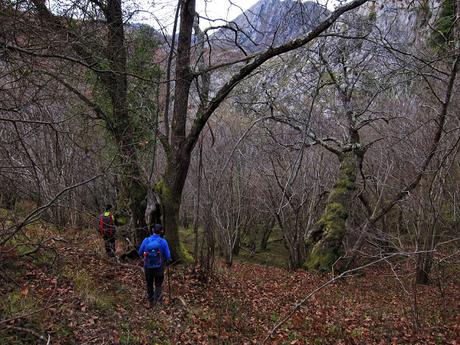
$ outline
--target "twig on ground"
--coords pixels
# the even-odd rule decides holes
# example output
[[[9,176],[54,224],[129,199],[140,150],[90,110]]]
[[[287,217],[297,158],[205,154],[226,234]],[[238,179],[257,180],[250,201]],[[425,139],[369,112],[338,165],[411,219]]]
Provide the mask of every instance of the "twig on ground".
[[[41,340],[47,341],[46,345],[50,344],[50,338],[51,340],[49,333],[48,335],[47,333],[48,337],[46,337],[37,332],[32,329],[21,327],[16,326],[12,326],[8,325],[6,328],[14,330],[21,332],[30,334],[36,337]]]
[[[29,313],[13,317],[8,319],[0,320],[0,325],[13,321],[19,319],[27,317],[39,312],[50,308],[62,303],[61,300],[60,302],[56,302],[47,306],[37,309]],[[8,327],[10,326],[5,326]]]

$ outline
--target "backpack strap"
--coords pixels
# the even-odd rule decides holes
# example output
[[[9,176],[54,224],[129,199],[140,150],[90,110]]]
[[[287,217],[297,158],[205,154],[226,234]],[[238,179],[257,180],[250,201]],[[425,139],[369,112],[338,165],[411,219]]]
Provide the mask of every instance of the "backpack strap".
[[[109,216],[109,229],[110,229],[109,231],[111,237],[113,234],[113,215],[110,211]]]
[[[100,214],[99,219],[99,231],[102,236],[104,232],[103,214]]]
[[[104,212],[100,214],[99,219],[99,231],[102,235],[106,235],[107,233],[111,237],[114,233],[114,218],[112,213],[110,212]],[[103,221],[108,217],[108,222]]]
[[[163,257],[161,253],[161,251],[162,250],[158,249],[156,250],[158,255],[159,255],[160,261],[160,268],[163,264]]]

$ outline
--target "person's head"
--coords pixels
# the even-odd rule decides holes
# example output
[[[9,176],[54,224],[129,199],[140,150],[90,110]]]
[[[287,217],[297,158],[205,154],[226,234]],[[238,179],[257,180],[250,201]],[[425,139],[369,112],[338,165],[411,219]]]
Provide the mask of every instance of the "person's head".
[[[110,211],[112,209],[112,205],[111,204],[107,204],[105,208],[105,211]]]
[[[154,234],[163,235],[164,233],[164,229],[162,225],[160,224],[154,224],[152,230],[152,231]]]

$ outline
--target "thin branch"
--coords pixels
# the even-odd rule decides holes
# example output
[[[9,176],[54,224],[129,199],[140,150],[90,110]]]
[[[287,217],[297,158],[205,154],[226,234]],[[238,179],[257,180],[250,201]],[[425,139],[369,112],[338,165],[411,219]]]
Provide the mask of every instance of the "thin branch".
[[[298,38],[277,47],[273,47],[257,55],[254,60],[242,68],[223,86],[220,89],[209,103],[204,112],[198,117],[195,120],[183,148],[186,151],[190,152],[194,147],[201,131],[209,118],[225,99],[232,90],[244,79],[264,63],[274,57],[291,51],[301,47],[312,41],[334,24],[337,19],[344,13],[356,8],[369,0],[355,0],[347,4],[336,9],[328,18],[318,25],[305,36]]]
[[[178,18],[180,10],[181,0],[178,0],[177,6],[175,14],[174,24],[172,34],[170,51],[168,57],[167,67],[166,72],[166,94],[165,98],[164,119],[164,126],[165,134],[167,141],[161,140],[163,146],[167,145],[169,138],[170,133],[169,114],[169,110],[171,90],[171,72],[175,46]]]
[[[62,304],[62,301],[59,301],[54,303],[38,309],[32,311],[28,313],[27,313],[12,317],[8,319],[0,320],[0,325],[11,322],[12,321],[28,317],[39,312],[46,310],[60,304]]]
[[[10,329],[17,331],[30,334],[41,340],[46,341],[48,345],[49,344],[51,339],[49,334],[46,334],[49,336],[47,337],[31,329],[22,327],[8,325],[4,327]]]
[[[88,179],[65,188],[58,193],[46,204],[42,206],[37,208],[28,214],[21,222],[21,223],[15,226],[15,230],[3,240],[0,243],[0,245],[4,245],[7,242],[18,232],[25,226],[38,219],[43,212],[48,208],[62,195],[69,191],[78,187],[86,184],[95,180],[100,177],[105,175],[105,173],[101,173]]]

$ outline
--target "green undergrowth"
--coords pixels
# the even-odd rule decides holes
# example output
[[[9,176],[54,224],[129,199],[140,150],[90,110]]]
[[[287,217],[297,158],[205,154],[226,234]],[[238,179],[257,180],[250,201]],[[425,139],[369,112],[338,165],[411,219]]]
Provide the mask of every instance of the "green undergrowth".
[[[120,345],[141,345],[142,341],[140,337],[136,335],[135,336],[135,331],[129,323],[123,323],[120,327],[121,332],[120,339]]]
[[[4,318],[8,318],[27,313],[37,308],[37,303],[35,299],[19,289],[15,289],[5,295],[2,299],[0,303],[0,309]]]
[[[241,249],[239,255],[236,259],[237,261],[242,262],[255,264],[259,264],[278,267],[286,268],[288,260],[288,251],[285,247],[283,241],[275,238],[268,241],[266,250],[257,249],[254,255],[244,248]]]
[[[20,332],[15,329],[5,328],[0,330],[0,344],[11,345],[24,345],[37,344],[37,338],[31,334]],[[36,326],[30,323],[24,323],[22,326],[23,328],[32,329]],[[45,344],[45,342],[42,343]]]
[[[289,254],[287,249],[286,249],[279,233],[274,231],[268,241],[267,249],[263,250],[258,247],[255,253],[250,252],[243,243],[241,247],[240,252],[234,259],[239,262],[265,265],[286,268]],[[193,229],[187,228],[180,228],[180,237],[183,244],[189,253],[193,254],[195,237]],[[199,228],[199,240],[200,246],[203,241],[203,229]]]
[[[11,218],[12,213],[13,212],[4,208],[0,208],[0,221],[5,221]]]
[[[117,303],[120,303],[127,307],[130,307],[129,289],[119,282],[110,282],[110,287],[107,282],[99,282],[97,278],[93,276],[91,272],[83,268],[76,268],[76,269],[66,266],[61,274],[65,278],[72,282],[75,291],[84,302],[99,312],[110,314],[115,310]]]
[[[43,329],[46,319],[43,315],[30,313],[41,307],[38,299],[29,290],[17,288],[11,289],[12,285],[8,286],[3,287],[11,290],[5,294],[2,290],[3,297],[0,300],[0,311],[1,319],[14,319],[21,315],[28,315],[26,319],[20,321],[20,323],[16,325],[17,329],[5,327],[0,328],[0,344],[18,345],[33,344],[37,341],[36,337],[26,332],[19,331],[19,328],[38,330]]]

